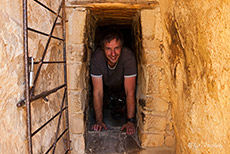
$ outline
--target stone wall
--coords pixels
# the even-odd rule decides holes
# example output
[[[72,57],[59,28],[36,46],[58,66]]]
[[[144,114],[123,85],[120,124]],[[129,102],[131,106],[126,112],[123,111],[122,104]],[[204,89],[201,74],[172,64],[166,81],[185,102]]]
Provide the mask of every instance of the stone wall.
[[[26,149],[26,128],[25,113],[24,109],[18,109],[15,104],[24,97],[24,72],[23,61],[22,30],[22,5],[20,1],[12,0],[13,1],[2,0],[0,3],[1,12],[0,10],[0,27],[1,25],[0,34],[0,83],[0,124],[1,122],[0,131],[0,153],[12,154],[25,153]]]
[[[88,94],[89,88],[88,90],[89,74],[89,62],[87,50],[87,40],[85,36],[86,34],[85,28],[86,24],[87,15],[88,11],[85,9],[70,7],[66,9],[67,17],[67,52],[67,64],[68,86],[69,109],[70,129],[70,136],[71,142],[72,154],[83,154],[85,149],[84,133],[86,128],[85,123],[85,107],[88,103]]]
[[[162,14],[165,27],[164,45],[167,53],[170,69],[170,93],[172,104],[173,117],[176,137],[177,141],[176,152],[186,154],[209,153],[213,154],[217,153],[224,154],[229,153],[230,149],[229,142],[229,120],[230,84],[229,80],[230,72],[230,63],[229,59],[230,55],[230,29],[229,25],[230,19],[229,13],[230,7],[229,1],[220,1],[216,0],[210,1],[195,1],[174,0],[176,1],[163,0],[160,4]]]
[[[163,44],[163,35],[162,22],[160,8],[156,7],[157,8],[146,10],[141,10],[141,16],[140,14],[141,23],[142,49],[138,55],[139,59],[138,76],[138,91],[137,95],[138,103],[138,115],[137,113],[139,124],[139,136],[142,147],[146,148],[159,147],[168,147],[173,149],[175,145],[175,139],[172,122],[171,111],[171,104],[168,85],[169,83],[169,77],[167,73],[168,67],[167,59]]]

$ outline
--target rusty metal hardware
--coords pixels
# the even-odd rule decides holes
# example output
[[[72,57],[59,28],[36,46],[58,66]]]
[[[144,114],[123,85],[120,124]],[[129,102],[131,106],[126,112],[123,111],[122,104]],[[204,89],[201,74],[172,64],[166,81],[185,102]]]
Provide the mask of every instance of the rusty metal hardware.
[[[55,153],[56,146],[58,141],[62,138],[65,133],[67,137],[67,147],[65,152],[66,154],[71,151],[70,146],[69,128],[68,109],[67,85],[66,57],[66,43],[65,36],[66,38],[65,32],[66,34],[65,25],[66,20],[65,11],[65,0],[61,0],[57,13],[50,8],[45,5],[41,2],[37,0],[32,0],[47,10],[51,12],[56,15],[56,16],[49,34],[45,33],[40,30],[38,30],[28,27],[28,16],[27,0],[23,0],[23,36],[24,58],[25,84],[25,98],[17,103],[17,107],[26,106],[27,140],[27,154],[33,154],[33,146],[32,137],[36,134],[40,132],[40,130],[44,129],[46,125],[53,121],[58,115],[59,117],[56,131],[55,140],[50,147],[45,153],[49,153],[53,149],[52,153]],[[62,104],[59,112],[52,117],[45,123],[32,133],[31,116],[31,102],[41,98],[48,102],[47,96],[58,91],[60,88],[65,88],[62,100]],[[64,83],[58,87],[39,93],[41,94],[34,95],[34,89],[36,88],[36,84],[43,64],[64,64]],[[29,53],[28,46],[28,31],[31,31],[37,34],[43,35],[48,37],[47,43],[43,52],[41,60],[36,62],[34,60],[37,58],[28,58]],[[59,61],[44,61],[51,39],[56,39],[61,41],[63,46],[63,59]],[[54,29],[57,24],[62,26],[62,32],[63,38],[58,38],[60,37],[53,36]],[[65,111],[65,129],[59,136],[59,129],[61,122],[61,117],[63,114]],[[38,68],[35,74],[35,78],[33,79],[33,64],[39,64]],[[57,22],[58,18],[61,18],[61,24]],[[62,15],[60,15],[61,9],[62,11]]]

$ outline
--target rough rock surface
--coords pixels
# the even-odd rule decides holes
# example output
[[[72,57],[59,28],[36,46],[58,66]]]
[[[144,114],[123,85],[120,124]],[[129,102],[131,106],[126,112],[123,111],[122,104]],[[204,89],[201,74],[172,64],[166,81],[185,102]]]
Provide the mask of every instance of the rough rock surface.
[[[25,142],[26,136],[26,124],[25,115],[24,109],[17,109],[16,104],[19,100],[23,98],[24,92],[24,83],[23,74],[24,76],[23,67],[23,57],[22,34],[22,16],[21,3],[18,1],[12,1],[2,0],[0,3],[0,23],[1,27],[0,32],[0,91],[0,140],[0,153],[14,154],[26,152],[26,146]]]
[[[187,1],[179,0],[171,1],[167,0],[160,3],[161,10],[165,24],[165,35],[164,42],[169,61],[169,69],[167,73],[171,75],[170,90],[172,105],[173,120],[177,142],[176,145],[176,150],[178,154],[182,153],[185,154],[210,153],[214,154],[217,153],[224,154],[229,153],[230,148],[229,143],[229,113],[230,89],[229,87],[230,63],[229,59],[230,55],[230,29],[229,25],[230,19],[229,13],[230,7],[229,1],[221,1],[215,0],[211,2],[207,0],[203,1]]]

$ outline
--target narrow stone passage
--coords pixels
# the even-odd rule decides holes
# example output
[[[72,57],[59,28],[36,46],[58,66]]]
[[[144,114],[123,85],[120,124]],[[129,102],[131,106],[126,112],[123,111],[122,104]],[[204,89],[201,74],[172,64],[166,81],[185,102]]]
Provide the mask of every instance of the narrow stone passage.
[[[95,122],[93,107],[91,106],[89,113],[88,130],[86,134],[86,152],[89,154],[110,154],[127,153],[131,153],[133,154],[140,151],[141,149],[139,145],[138,137],[137,132],[133,135],[127,135],[125,131],[121,131],[121,129],[122,125],[126,123],[125,117],[118,120],[114,120],[111,116],[111,111],[106,109],[104,109],[103,113],[104,121],[108,129],[106,130],[102,130],[101,132],[97,132],[92,130],[91,127]]]

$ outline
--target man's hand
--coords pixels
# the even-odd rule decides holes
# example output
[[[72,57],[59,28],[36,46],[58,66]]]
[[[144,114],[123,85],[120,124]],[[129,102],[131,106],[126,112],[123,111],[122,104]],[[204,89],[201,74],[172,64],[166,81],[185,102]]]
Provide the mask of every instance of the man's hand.
[[[131,135],[135,133],[135,125],[133,123],[129,122],[128,122],[122,126],[121,130],[122,130],[126,129],[126,133],[129,135]]]
[[[95,131],[101,131],[103,127],[106,131],[107,129],[106,125],[102,122],[98,122],[92,126],[92,129]]]

